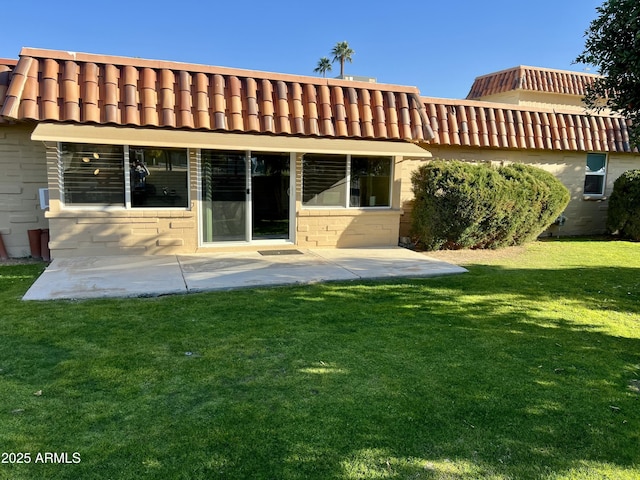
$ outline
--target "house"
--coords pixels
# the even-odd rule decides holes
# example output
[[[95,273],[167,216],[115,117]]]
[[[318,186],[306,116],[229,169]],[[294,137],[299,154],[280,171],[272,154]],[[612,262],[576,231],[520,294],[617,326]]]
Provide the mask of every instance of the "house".
[[[422,97],[433,136],[425,147],[434,158],[475,162],[490,162],[495,164],[522,163],[539,167],[554,174],[570,191],[571,199],[563,215],[566,219],[563,225],[553,225],[544,235],[590,235],[606,233],[607,198],[611,194],[614,181],[625,171],[640,167],[640,153],[629,144],[626,120],[610,113],[587,115],[582,101],[588,87],[598,75],[525,66],[520,66],[476,78],[466,99],[458,100]],[[422,161],[411,160],[404,163],[401,176],[403,213],[401,220],[401,235],[407,235],[410,227],[411,193],[410,174]]]
[[[411,196],[410,172],[432,157],[479,161],[532,163],[552,171],[573,191],[564,234],[586,234],[603,232],[607,197],[614,179],[639,160],[625,140],[626,122],[612,115],[587,117],[579,106],[584,87],[592,76],[523,67],[478,78],[467,100],[423,98],[415,87],[299,76],[143,59],[24,48],[17,61],[0,60],[0,165],[4,173],[0,181],[0,232],[10,256],[29,255],[27,230],[49,228],[51,256],[55,258],[80,255],[197,253],[225,249],[266,249],[296,247],[356,247],[397,245],[399,236],[407,235]],[[40,193],[48,193],[47,209],[41,209]]]
[[[3,181],[0,203],[11,206],[0,217],[1,230],[11,256],[27,255],[27,229],[49,227],[52,258],[80,255],[195,253],[217,248],[255,248],[396,245],[399,236],[400,194],[397,165],[409,158],[423,158],[427,152],[415,143],[431,138],[417,88],[277,74],[206,66],[24,48],[16,65],[6,64],[1,108],[2,163],[8,174]],[[43,213],[37,207],[38,187],[48,187],[49,209]]]

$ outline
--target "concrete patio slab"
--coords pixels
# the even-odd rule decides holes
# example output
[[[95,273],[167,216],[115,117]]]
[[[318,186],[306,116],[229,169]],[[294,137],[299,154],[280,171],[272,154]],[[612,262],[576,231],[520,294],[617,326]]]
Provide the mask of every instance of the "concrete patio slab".
[[[163,294],[184,293],[186,288],[180,267],[174,256],[107,256],[103,257],[85,257],[54,259],[23,297],[23,300],[78,299],[113,297],[130,297],[155,296]]]
[[[26,293],[22,300],[83,299],[117,297],[140,297],[252,287],[294,284],[307,284],[330,281],[406,277],[427,277],[463,273],[466,269],[399,247],[388,248],[300,250],[298,254],[271,255],[258,252],[222,252],[218,253],[170,256],[129,256],[83,257],[54,260]]]
[[[291,284],[304,284],[335,280],[349,280],[354,279],[354,275],[337,264],[325,260],[309,251],[305,251],[300,255],[272,255],[264,256],[257,252],[235,254],[231,253],[210,254],[206,256],[197,255],[177,257],[181,265],[188,292],[193,292],[261,286],[271,286]]]
[[[350,272],[358,278],[365,279],[370,279],[396,277],[428,277],[462,273],[467,272],[464,268],[426,256],[420,253],[401,248],[363,248],[361,249],[315,249],[314,253],[332,263],[337,264]]]

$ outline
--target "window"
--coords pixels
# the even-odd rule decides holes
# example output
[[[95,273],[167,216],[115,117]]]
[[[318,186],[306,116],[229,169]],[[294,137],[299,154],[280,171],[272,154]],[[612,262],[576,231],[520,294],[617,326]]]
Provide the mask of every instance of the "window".
[[[62,175],[63,186],[62,191],[65,204],[70,205],[118,205],[123,206],[125,202],[124,163],[124,150],[122,146],[62,143],[60,150],[60,167]]]
[[[346,196],[346,174],[347,156],[341,155],[306,154],[303,158],[302,177],[303,175],[303,205],[308,206],[325,206],[344,207]]]
[[[188,207],[188,155],[186,149],[172,149],[152,147],[131,147],[112,145],[60,143],[59,159],[62,199],[65,205],[83,206],[157,207]]]
[[[337,207],[390,207],[391,191],[391,168],[392,162],[390,157],[338,155],[314,154],[307,154],[303,156],[302,181],[303,205],[308,206]]]
[[[606,154],[601,154],[589,153],[587,155],[585,181],[584,184],[584,195],[596,195],[600,196],[604,195],[606,172]]]
[[[386,157],[367,157],[351,156],[351,184],[350,207],[390,207],[391,158]]]
[[[129,153],[131,196],[131,207],[188,207],[188,160],[187,151],[183,149],[166,149],[150,147],[130,147]]]

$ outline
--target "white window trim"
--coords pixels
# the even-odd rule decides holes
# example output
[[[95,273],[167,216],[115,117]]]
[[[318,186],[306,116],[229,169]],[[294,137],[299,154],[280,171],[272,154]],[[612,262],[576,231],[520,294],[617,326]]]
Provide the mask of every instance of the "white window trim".
[[[392,209],[394,169],[395,169],[395,165],[394,156],[378,155],[377,156],[390,159],[389,197],[389,206],[366,206],[350,207],[351,190],[351,164],[352,154],[342,154],[346,156],[346,167],[345,186],[346,190],[345,201],[344,205],[335,205],[331,206],[327,205],[309,205],[301,202],[301,208],[304,210],[328,210],[335,209],[358,210],[370,211],[377,210],[390,210]],[[301,169],[301,187],[303,188],[304,182],[303,178],[304,173],[304,169]],[[318,152],[306,152],[312,154]],[[375,155],[366,155],[370,157]],[[354,156],[361,156],[357,154]]]
[[[346,191],[345,200],[345,204],[343,207],[348,209],[350,208],[351,190],[351,154],[346,154],[346,170],[345,185]]]
[[[60,193],[60,202],[61,210],[72,212],[75,211],[96,211],[100,212],[117,211],[153,211],[158,210],[189,211],[191,203],[191,190],[188,181],[187,188],[187,207],[173,207],[169,206],[165,207],[160,206],[156,207],[133,207],[131,200],[131,184],[129,170],[129,149],[130,145],[122,145],[123,149],[124,194],[124,205],[83,205],[67,204],[64,195],[64,173],[61,169],[61,143],[86,143],[84,142],[57,142],[57,158],[58,180],[58,186]],[[190,148],[184,148],[187,152],[187,180],[190,176]],[[174,147],[169,147],[157,146],[157,148],[176,148]],[[149,147],[149,145],[144,146]]]
[[[130,179],[131,175],[130,171],[129,162],[130,158],[129,145],[124,145],[124,153],[123,158],[124,162],[124,166],[123,166],[125,174],[124,173],[125,203],[125,209],[129,210],[133,208],[131,202],[131,181]]]
[[[584,180],[586,181],[587,176],[597,176],[602,177],[602,193],[588,193],[584,192],[584,183],[583,186],[583,200],[606,200],[606,188],[607,174],[609,162],[608,154],[601,152],[587,152],[587,158],[585,158],[585,171]],[[602,155],[605,159],[604,168],[604,172],[586,172],[586,162],[589,154],[598,155]]]
[[[202,181],[203,177],[202,164],[202,148],[195,148],[191,151],[195,152],[196,160],[196,172],[198,213],[198,246],[204,248],[221,248],[238,246],[257,245],[269,246],[270,245],[291,245],[295,244],[296,238],[296,229],[291,227],[296,224],[296,153],[292,152],[280,151],[275,153],[288,153],[289,157],[290,172],[289,187],[289,238],[285,239],[250,239],[250,233],[252,229],[251,216],[247,215],[247,220],[246,231],[248,235],[246,240],[228,241],[221,240],[209,242],[204,241],[205,230],[202,204],[203,198]],[[252,212],[253,191],[253,186],[250,178],[250,158],[252,153],[261,152],[260,148],[253,150],[245,150],[247,171],[247,189],[251,188],[251,194],[247,195],[247,210]],[[208,148],[205,150],[220,150]],[[239,153],[243,150],[235,150]],[[224,149],[233,151],[234,149]]]

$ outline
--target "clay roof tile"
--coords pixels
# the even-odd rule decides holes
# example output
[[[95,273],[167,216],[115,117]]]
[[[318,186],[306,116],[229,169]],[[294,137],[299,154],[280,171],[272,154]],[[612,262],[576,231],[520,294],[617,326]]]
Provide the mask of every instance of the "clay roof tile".
[[[363,83],[169,62],[29,49],[23,49],[20,60],[12,64],[0,61],[0,119],[19,120],[27,119],[157,126],[161,128],[191,128],[286,135],[317,136],[398,140],[480,147],[565,150],[630,151],[626,121],[618,117],[598,115],[592,117],[541,109],[493,104],[482,102],[435,99],[423,101],[414,87]],[[528,67],[517,67],[476,79],[469,96],[480,96],[518,89],[583,96],[586,87],[596,80],[596,75]]]
[[[415,88],[276,74],[169,62],[33,49],[23,49],[20,60],[0,69],[0,121],[6,119],[21,120],[25,119],[155,126],[165,128],[190,128],[283,134],[337,136],[353,138],[398,139],[421,141],[432,137],[421,100],[408,102],[409,96],[419,97]]]
[[[417,141],[431,138],[432,134],[421,101],[406,101],[411,96],[419,97],[417,88],[316,78],[160,61],[25,48],[9,72],[8,67],[1,71],[3,92],[0,117],[18,120],[26,119],[25,112],[34,119],[131,125],[150,125],[165,128],[199,128],[282,134],[340,136],[355,138],[373,138],[382,140],[403,139]],[[27,75],[33,64],[39,75],[27,85]]]
[[[521,90],[582,96],[586,95],[586,89],[600,76],[592,74],[526,66],[519,66],[513,68],[481,76],[476,78],[466,98],[471,99],[478,99],[488,96],[515,90]]]
[[[619,116],[602,114],[590,115],[539,108],[517,106],[483,101],[430,98],[423,97],[422,100],[428,123],[435,134],[435,138],[428,140],[426,144],[457,145],[475,147],[509,148],[537,150],[578,151],[628,152],[638,151],[630,146],[628,135],[628,121]]]

